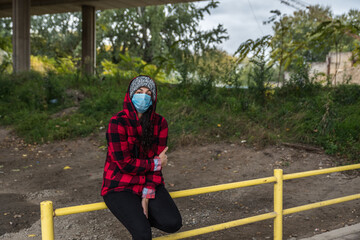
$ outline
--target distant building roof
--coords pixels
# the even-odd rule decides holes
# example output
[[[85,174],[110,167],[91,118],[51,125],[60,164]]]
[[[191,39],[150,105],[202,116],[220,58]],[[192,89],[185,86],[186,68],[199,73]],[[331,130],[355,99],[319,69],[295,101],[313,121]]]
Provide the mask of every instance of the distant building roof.
[[[36,15],[49,14],[71,12],[80,12],[82,5],[94,6],[98,10],[125,8],[136,7],[140,6],[161,5],[165,4],[176,3],[192,2],[195,0],[82,0],[84,1],[78,0],[31,0],[31,9],[30,11],[31,15]],[[0,17],[11,17],[12,13],[12,0],[0,0]]]

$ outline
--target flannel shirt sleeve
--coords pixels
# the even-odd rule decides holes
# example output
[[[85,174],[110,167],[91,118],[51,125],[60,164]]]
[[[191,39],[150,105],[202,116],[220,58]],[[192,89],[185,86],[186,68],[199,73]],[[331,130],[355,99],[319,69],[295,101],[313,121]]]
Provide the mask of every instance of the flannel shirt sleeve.
[[[142,198],[146,198],[151,199],[155,198],[155,189],[151,189],[146,187],[144,187],[142,193]]]
[[[152,172],[158,168],[158,161],[153,159],[145,159],[147,160],[142,159],[132,158],[130,149],[129,149],[127,136],[125,128],[121,122],[113,117],[110,121],[108,129],[106,134],[108,143],[108,151],[112,159],[118,166],[121,172],[134,175],[141,173],[145,173],[150,171]]]
[[[146,182],[144,188],[145,189],[143,192],[143,197],[150,198],[155,198],[155,188],[162,183],[162,175],[161,171],[150,171],[146,173]],[[160,126],[159,141],[158,141],[156,154],[158,155],[165,149],[167,145],[168,135],[168,126],[167,121],[163,117]],[[161,162],[160,165],[161,167]],[[145,195],[144,193],[145,190]]]

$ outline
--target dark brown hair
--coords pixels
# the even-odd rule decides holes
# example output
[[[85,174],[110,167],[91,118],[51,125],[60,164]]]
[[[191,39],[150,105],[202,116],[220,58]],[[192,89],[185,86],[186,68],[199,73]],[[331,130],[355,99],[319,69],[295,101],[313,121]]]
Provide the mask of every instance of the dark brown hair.
[[[144,151],[146,155],[151,148],[153,143],[153,133],[154,125],[152,121],[151,122],[151,117],[153,110],[154,107],[153,104],[152,104],[147,111],[143,113],[141,118],[140,119],[140,124],[142,128],[142,135],[140,138],[141,146]]]

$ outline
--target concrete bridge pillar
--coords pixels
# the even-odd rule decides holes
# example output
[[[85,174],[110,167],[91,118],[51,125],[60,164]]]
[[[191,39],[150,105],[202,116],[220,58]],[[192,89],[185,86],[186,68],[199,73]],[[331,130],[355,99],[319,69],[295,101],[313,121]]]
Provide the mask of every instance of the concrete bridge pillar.
[[[92,75],[95,73],[96,55],[96,47],[95,26],[96,22],[95,7],[91,6],[82,6],[82,68],[83,72],[87,74]]]
[[[30,70],[30,4],[31,4],[30,0],[12,0],[12,10],[13,32],[13,68],[14,72],[26,71]]]

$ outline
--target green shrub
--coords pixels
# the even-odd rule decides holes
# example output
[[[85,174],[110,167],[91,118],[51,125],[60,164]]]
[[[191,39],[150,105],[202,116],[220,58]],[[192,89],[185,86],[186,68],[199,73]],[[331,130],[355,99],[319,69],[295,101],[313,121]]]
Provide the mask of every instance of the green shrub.
[[[282,141],[299,142],[321,146],[329,154],[343,155],[351,162],[358,162],[360,154],[360,105],[359,85],[342,85],[331,87],[323,87],[311,82],[304,85],[295,82],[276,89],[271,99],[264,98],[263,102],[256,100],[260,89],[256,94],[249,89],[229,88],[218,88],[214,86],[215,79],[210,76],[203,75],[199,83],[168,84],[161,81],[157,81],[159,99],[156,111],[167,119],[169,126],[169,143],[171,147],[207,142],[247,140],[250,144],[264,144]],[[31,72],[26,74],[12,75],[0,75],[0,124],[11,125],[21,137],[30,142],[44,142],[85,136],[105,128],[111,116],[122,109],[122,104],[130,79],[109,75],[102,78],[86,76],[82,76],[78,73],[71,74],[41,73]],[[75,105],[78,106],[77,112],[55,118],[53,114]],[[83,98],[76,102],[67,93],[69,89],[83,94]]]
[[[332,94],[335,102],[342,105],[345,104],[347,105],[352,104],[356,102],[360,99],[360,87],[359,85],[351,84],[342,84],[334,88]]]
[[[269,82],[271,82],[273,75],[273,73],[272,66],[268,66],[264,58],[265,58],[263,54],[256,58],[254,58],[250,61],[254,64],[253,70],[249,72],[249,79],[248,83],[249,91],[253,96],[254,100],[261,105],[264,105],[266,101],[266,92],[269,88]]]

